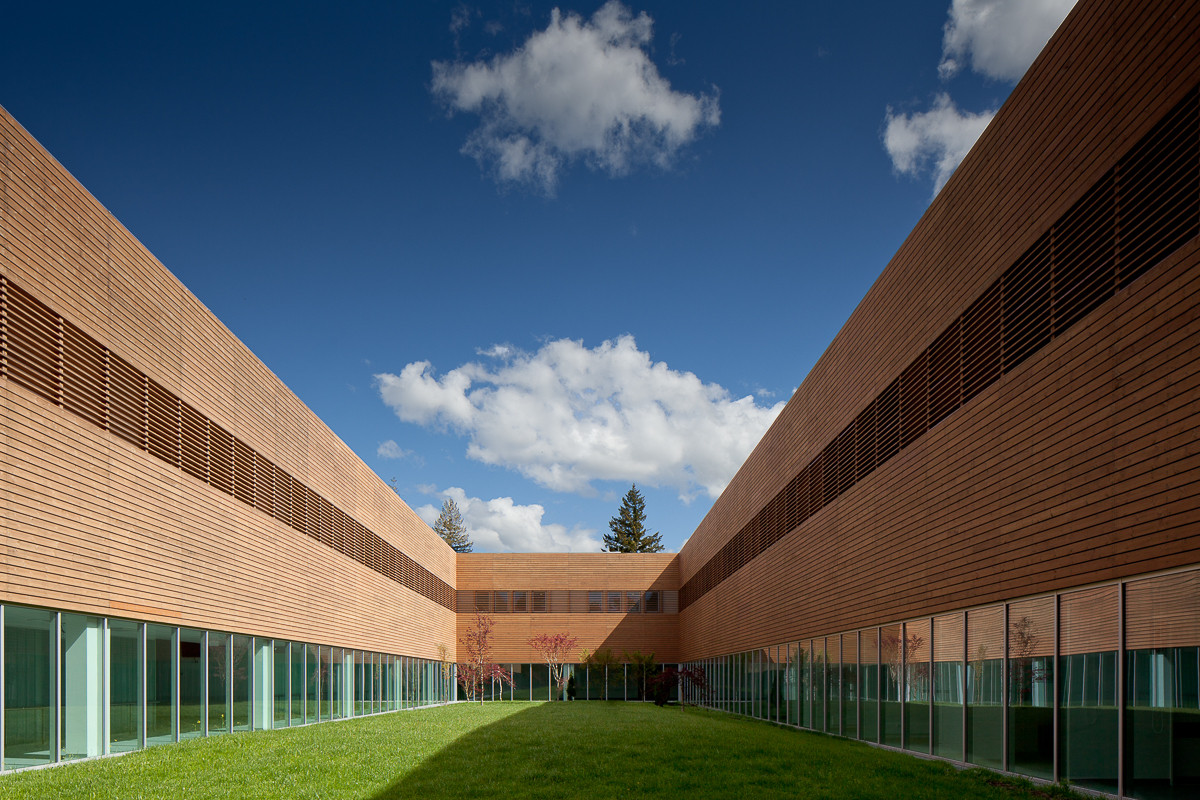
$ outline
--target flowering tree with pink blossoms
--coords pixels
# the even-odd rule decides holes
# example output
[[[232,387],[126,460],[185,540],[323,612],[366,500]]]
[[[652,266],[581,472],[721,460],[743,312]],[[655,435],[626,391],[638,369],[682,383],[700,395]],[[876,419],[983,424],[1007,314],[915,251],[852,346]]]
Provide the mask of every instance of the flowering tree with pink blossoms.
[[[471,624],[460,641],[466,656],[466,660],[457,664],[457,681],[469,698],[476,695],[483,704],[483,689],[489,682],[500,681],[502,693],[505,682],[512,688],[513,682],[510,672],[492,661],[491,648],[492,631],[494,624],[492,618],[477,612]]]
[[[527,644],[533,649],[539,652],[548,665],[551,677],[557,689],[560,697],[566,682],[565,665],[571,653],[576,650],[579,640],[568,632],[551,634],[542,633],[528,640]]]

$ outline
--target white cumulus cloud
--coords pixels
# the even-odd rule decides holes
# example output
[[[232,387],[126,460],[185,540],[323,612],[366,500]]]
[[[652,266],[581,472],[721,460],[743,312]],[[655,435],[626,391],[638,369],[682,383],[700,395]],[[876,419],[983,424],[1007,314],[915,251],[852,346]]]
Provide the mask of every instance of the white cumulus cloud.
[[[941,189],[994,116],[994,110],[977,113],[961,112],[948,95],[943,93],[936,98],[933,108],[927,111],[908,114],[897,114],[889,107],[884,135],[884,145],[897,172],[916,176],[931,168],[934,176],[934,196]]]
[[[402,449],[394,440],[388,440],[381,443],[377,449],[377,455],[382,458],[389,459],[402,459],[413,454],[410,451]]]
[[[716,93],[695,95],[673,91],[648,55],[653,23],[646,13],[635,15],[617,0],[610,0],[589,19],[554,9],[547,29],[535,32],[516,51],[478,62],[433,62],[432,92],[453,112],[477,113],[481,121],[462,149],[503,182],[528,183],[552,195],[562,166],[577,160],[617,176],[642,163],[668,167],[681,147],[693,140],[704,127],[719,125],[720,113]]]
[[[451,487],[437,494],[442,497],[454,500],[460,511],[476,552],[598,552],[602,550],[602,542],[596,538],[594,530],[576,526],[569,529],[562,524],[542,522],[546,510],[539,504],[517,505],[511,497],[501,497],[488,500],[467,496],[463,488]],[[431,527],[440,514],[440,505],[425,504],[416,509],[417,514]]]
[[[1073,6],[1076,0],[953,0],[944,28],[943,49],[938,74],[946,81],[968,64],[971,70],[989,78],[1010,82],[1019,80]],[[933,173],[935,197],[996,113],[995,109],[975,113],[961,111],[946,92],[939,93],[928,111],[897,115],[890,107],[887,112],[884,145],[897,173],[915,176]]]
[[[994,79],[1015,82],[1020,79],[1074,5],[1076,0],[953,0],[944,30],[943,51],[938,73],[944,78],[952,77],[968,62],[973,71]]]
[[[591,494],[594,480],[674,487],[686,501],[700,491],[716,498],[784,405],[759,406],[752,395],[736,399],[720,385],[702,382],[694,373],[676,371],[639,350],[633,337],[627,335],[591,348],[569,338],[547,342],[535,354],[516,352],[499,365],[467,363],[438,378],[428,361],[409,363],[398,375],[385,373],[374,376],[382,398],[403,421],[451,428],[468,437],[467,456],[478,461],[513,469],[551,490]]]

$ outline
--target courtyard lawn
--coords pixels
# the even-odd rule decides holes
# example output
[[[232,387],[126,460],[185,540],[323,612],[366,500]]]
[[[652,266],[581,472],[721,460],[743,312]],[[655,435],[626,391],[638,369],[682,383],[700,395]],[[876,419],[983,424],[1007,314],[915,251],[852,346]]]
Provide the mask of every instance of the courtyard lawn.
[[[1068,795],[1062,788],[1035,787],[976,770],[968,771],[844,740],[697,709],[662,708],[640,703],[577,702],[464,704],[277,731],[226,735],[153,748],[130,755],[0,777],[0,798],[180,798],[190,800],[209,798],[549,798],[679,797],[696,798],[794,797],[856,800],[910,798],[1039,798]]]

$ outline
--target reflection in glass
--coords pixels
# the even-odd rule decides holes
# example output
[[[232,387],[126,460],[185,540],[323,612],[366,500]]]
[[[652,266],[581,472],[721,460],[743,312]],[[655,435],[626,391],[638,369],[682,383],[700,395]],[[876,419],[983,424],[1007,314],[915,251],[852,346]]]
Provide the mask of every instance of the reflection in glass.
[[[826,660],[825,647],[825,642],[823,638],[811,640],[812,667],[811,671],[813,716],[812,725],[815,730],[825,730],[826,716],[825,712],[826,684],[825,664]]]
[[[881,731],[881,743],[896,747],[902,746],[901,731],[902,723],[901,716],[902,708],[901,703],[904,663],[904,651],[901,624],[881,627],[881,660],[882,680],[880,705]]]
[[[811,696],[812,688],[812,649],[811,640],[804,640],[798,643],[798,659],[797,670],[798,682],[797,686],[798,700],[798,716],[800,727],[812,728],[812,700]]]
[[[1055,597],[1048,597],[1009,604],[1008,639],[1009,769],[1022,774],[1048,779],[1053,779],[1053,702]]]
[[[1004,610],[1002,605],[968,611],[967,652],[969,658],[966,672],[967,758],[969,763],[996,768],[1003,768],[1003,666],[1004,644]]]
[[[858,634],[846,634],[841,637],[842,653],[841,651],[842,665],[840,675],[842,714],[842,736],[854,738],[858,737]]]
[[[839,635],[826,638],[826,711],[825,730],[831,733],[840,734],[841,715],[840,700],[841,660]]]
[[[230,685],[228,672],[229,638],[226,634],[209,632],[208,637],[208,677],[207,681],[208,715],[208,735],[228,732],[231,721],[231,715],[229,710],[228,695]]]
[[[284,641],[274,641],[274,685],[273,689],[274,701],[274,728],[288,727],[289,721],[289,711],[288,706],[290,694],[289,678],[290,674],[290,649],[288,643]]]
[[[1116,585],[1063,594],[1060,599],[1059,692],[1060,697],[1059,738],[1059,767],[1061,780],[1086,787],[1115,793],[1117,786],[1118,736],[1116,668],[1119,633],[1119,593]]]
[[[142,746],[141,739],[142,708],[141,687],[142,658],[141,624],[123,620],[110,620],[108,625],[109,637],[109,718],[110,752],[126,752],[138,749]]]
[[[964,643],[963,614],[942,615],[933,620],[933,754],[958,761],[963,758],[963,719]]]
[[[179,721],[180,738],[190,738],[202,735],[203,729],[205,683],[206,677],[203,667],[203,632],[194,630],[181,629],[179,633]]]
[[[291,642],[289,647],[290,651],[290,725],[295,726],[301,725],[304,721],[305,675],[304,659],[305,655],[305,647],[302,643]]]
[[[305,723],[313,723],[318,721],[319,657],[317,645],[305,645],[305,669],[304,673],[305,699]]]
[[[930,655],[931,651],[930,620],[924,619],[904,624],[904,653],[903,688],[905,724],[905,748],[917,752],[928,753],[930,744],[929,728],[930,716]]]
[[[176,739],[175,688],[177,658],[176,629],[160,625],[146,624],[146,693],[147,703],[146,724],[148,745],[172,742]]]
[[[54,614],[46,611],[4,606],[4,762],[6,770],[48,763],[52,760],[52,703],[55,656]]]
[[[550,699],[550,686],[549,667],[545,664],[530,664],[531,698],[536,701],[546,701]],[[610,668],[610,672],[618,678],[616,689],[610,690],[610,696],[623,696],[623,672],[622,665],[615,665]]]
[[[866,741],[877,742],[878,738],[880,669],[879,664],[879,629],[872,628],[860,632],[860,712],[859,717],[860,723],[859,736]]]
[[[232,635],[232,667],[231,682],[233,730],[238,731],[251,730],[251,699],[250,694],[252,670],[251,665],[251,641],[249,636]]]
[[[1125,790],[1129,796],[1139,798],[1194,798],[1200,796],[1200,571],[1131,582],[1126,586],[1126,768]]]

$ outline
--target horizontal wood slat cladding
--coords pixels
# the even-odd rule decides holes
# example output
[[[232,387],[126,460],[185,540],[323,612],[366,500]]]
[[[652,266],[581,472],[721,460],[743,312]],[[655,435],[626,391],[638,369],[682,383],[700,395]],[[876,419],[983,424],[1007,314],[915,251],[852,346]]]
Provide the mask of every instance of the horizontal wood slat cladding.
[[[890,396],[885,400],[887,413],[899,415],[900,449],[906,449],[959,408],[968,392],[973,397],[1019,365],[1160,260],[1200,232],[1200,90],[1194,89],[1124,157],[961,315],[953,320],[899,376],[898,410]],[[788,484],[682,587],[681,606],[686,608],[883,464],[875,454],[890,450],[893,420],[883,419],[887,434],[878,433],[881,396],[876,398],[803,469],[800,480]],[[819,500],[808,504],[803,514],[788,515],[801,507],[797,496],[805,483],[820,482]],[[972,331],[970,354],[961,346],[964,327]],[[868,435],[887,437],[886,446],[866,440]],[[1119,235],[1123,245],[1118,255],[1116,244]]]
[[[1075,8],[680,553],[683,658],[709,657],[803,637],[816,636],[1200,563],[1200,350],[1200,99],[1200,7],[1160,2],[1084,2]],[[856,481],[848,491],[828,462],[841,460],[853,436]]]
[[[537,661],[539,657],[525,642],[538,633],[570,632],[580,638],[580,649],[594,650],[609,646],[619,658],[624,651],[654,652],[659,661],[678,662],[678,615],[665,608],[663,613],[626,613],[629,592],[677,592],[680,583],[677,554],[567,553],[473,553],[458,555],[456,581],[459,591],[527,590],[530,613],[494,613],[489,615],[494,622],[495,658],[499,661]],[[619,595],[622,613],[557,613],[549,610],[566,601],[568,609],[590,590],[604,590],[606,604],[610,592]],[[475,614],[459,613],[458,627],[460,640]],[[536,592],[542,592],[547,611],[532,612]]]
[[[46,399],[75,412],[76,407],[99,410],[93,414],[79,414],[94,424],[124,415],[124,427],[107,429],[171,465],[180,468],[183,448],[189,447],[188,474],[208,483],[207,470],[199,469],[200,436],[210,422],[188,405],[188,436],[184,437],[182,400],[128,365],[122,367],[121,377],[112,382],[128,387],[124,392],[107,392],[108,380],[77,384],[74,388],[75,406],[65,403],[63,349],[57,345],[64,327],[71,324],[0,274],[0,313],[4,314],[6,335],[0,355],[0,380],[8,376],[9,350],[16,355],[13,361],[19,365],[12,379]],[[235,482],[241,469],[243,483],[253,479],[253,491],[236,495],[245,502],[252,493],[255,508],[312,538],[318,538],[307,526],[307,514],[297,514],[296,497],[306,497],[309,490],[278,466],[243,444],[245,450],[232,462]],[[355,532],[352,546],[340,552],[452,611],[456,606],[453,587],[355,521],[349,520]],[[101,344],[90,342],[82,332],[75,334],[83,349],[97,351],[92,363],[126,364]],[[229,494],[229,481],[221,480],[212,485]],[[397,569],[399,562],[413,561],[410,570]],[[382,555],[386,549],[391,557],[385,561]]]
[[[435,638],[454,645],[454,553],[272,373],[4,111],[0,109],[0,464],[0,601],[409,655],[436,659]],[[259,512],[259,506],[277,509],[282,519]]]

